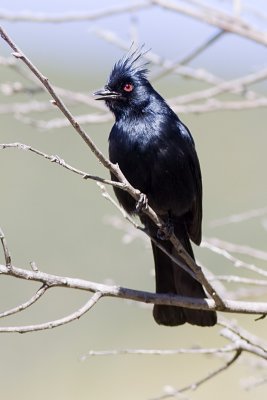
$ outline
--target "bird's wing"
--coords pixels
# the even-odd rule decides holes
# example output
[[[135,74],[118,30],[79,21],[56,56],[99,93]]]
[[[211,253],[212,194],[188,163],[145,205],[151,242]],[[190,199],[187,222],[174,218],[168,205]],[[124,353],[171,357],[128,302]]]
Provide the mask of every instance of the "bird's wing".
[[[199,245],[201,241],[202,231],[201,232],[202,218],[202,182],[201,171],[199,162],[197,154],[195,148],[195,144],[192,136],[188,128],[187,128],[180,120],[178,124],[180,133],[188,147],[189,151],[186,152],[188,159],[189,166],[191,173],[192,179],[194,186],[195,198],[193,202],[192,206],[187,216],[187,228],[190,239],[196,244]]]
[[[199,245],[201,242],[202,232],[201,228],[202,222],[202,183],[201,172],[198,158],[196,153],[194,149],[191,155],[190,164],[191,173],[192,173],[195,186],[195,198],[192,205],[191,209],[188,215],[187,225],[188,233],[190,238],[195,244]]]

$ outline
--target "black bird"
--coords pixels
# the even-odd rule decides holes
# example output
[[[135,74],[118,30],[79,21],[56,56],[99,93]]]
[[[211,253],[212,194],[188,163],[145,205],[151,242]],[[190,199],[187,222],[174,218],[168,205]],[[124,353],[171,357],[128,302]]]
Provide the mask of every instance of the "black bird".
[[[103,100],[115,116],[115,122],[109,135],[109,156],[112,163],[118,163],[121,170],[133,187],[139,189],[141,193],[145,194],[149,204],[164,221],[171,226],[175,234],[192,258],[194,258],[190,240],[199,245],[201,241],[202,203],[202,184],[200,167],[193,139],[188,129],[151,85],[147,78],[148,70],[140,62],[142,51],[137,50],[129,53],[116,63],[104,88],[93,94],[98,96],[97,100]],[[188,297],[201,298],[206,298],[202,285],[176,264],[151,241],[154,255],[157,293],[170,293]],[[194,325],[205,326],[212,326],[216,324],[216,313],[212,311],[196,310],[173,306],[155,305],[153,311],[154,320],[159,324],[170,326],[182,325],[186,322]],[[126,211],[131,214],[136,212],[136,201],[125,191],[114,188],[117,198]],[[144,213],[140,213],[140,218],[152,237],[158,240],[159,234],[158,229]],[[162,239],[161,243],[167,251],[178,257],[170,241]],[[117,180],[115,176],[111,175],[113,180]]]

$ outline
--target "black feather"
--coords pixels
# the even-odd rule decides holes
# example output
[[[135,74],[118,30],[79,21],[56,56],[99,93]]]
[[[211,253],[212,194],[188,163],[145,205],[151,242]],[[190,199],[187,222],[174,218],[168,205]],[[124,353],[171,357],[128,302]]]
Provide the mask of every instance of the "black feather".
[[[148,64],[148,62],[140,64],[140,61],[147,51],[143,51],[143,46],[134,50],[130,49],[130,51],[115,64],[110,75],[109,79],[109,83],[116,82],[129,78],[137,77],[140,79],[147,79],[148,70],[146,67]]]
[[[111,161],[118,164],[129,182],[147,196],[148,202],[161,218],[167,222],[171,222],[176,235],[192,258],[194,257],[189,238],[198,245],[201,241],[202,203],[202,184],[200,167],[193,139],[188,129],[155,90],[147,79],[147,70],[141,62],[143,53],[143,47],[129,53],[116,63],[111,73],[104,91],[97,92],[114,114],[116,120],[109,137],[109,156]],[[156,292],[161,293],[171,293],[189,297],[202,298],[207,297],[201,285],[188,274],[171,261],[159,248],[152,244],[155,263],[156,281]],[[211,311],[191,310],[185,308],[170,306],[159,306],[155,305],[153,314],[157,323],[170,326],[179,325],[186,322],[201,326],[211,326],[216,324],[216,313]],[[136,209],[135,200],[126,192],[114,187],[117,198],[128,213],[134,213]],[[141,215],[141,219],[152,236],[157,240],[157,228],[145,215]],[[170,241],[162,241],[162,245],[171,253],[178,257]]]

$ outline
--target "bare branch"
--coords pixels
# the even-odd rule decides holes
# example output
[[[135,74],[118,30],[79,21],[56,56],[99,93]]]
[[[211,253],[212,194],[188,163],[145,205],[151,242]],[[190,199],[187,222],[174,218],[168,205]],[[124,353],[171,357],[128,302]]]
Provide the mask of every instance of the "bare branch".
[[[174,98],[169,100],[174,111],[181,113],[200,113],[218,110],[240,110],[267,107],[267,98],[247,88],[248,86],[267,79],[267,68],[227,82],[207,71],[184,66],[228,32],[233,33],[264,45],[267,45],[267,33],[254,28],[241,17],[241,2],[235,2],[236,17],[212,8],[198,0],[189,0],[184,4],[175,3],[170,0],[133,1],[130,5],[121,5],[94,12],[74,14],[54,15],[28,13],[20,14],[0,14],[0,18],[16,21],[48,21],[58,23],[85,20],[94,20],[130,11],[136,11],[155,6],[182,13],[215,26],[219,29],[203,43],[188,53],[184,58],[177,61],[167,60],[152,52],[146,55],[151,62],[160,67],[160,71],[153,75],[156,80],[171,72],[208,83],[214,86],[203,90]],[[224,300],[219,287],[209,283],[217,280],[243,284],[234,292],[235,296],[249,295],[251,290],[243,285],[255,285],[258,292],[267,286],[267,280],[241,277],[233,275],[212,275],[195,263],[185,251],[174,235],[170,239],[185,263],[179,261],[170,254],[120,207],[108,193],[103,185],[99,184],[104,197],[113,204],[137,232],[143,232],[176,263],[201,282],[212,299],[185,298],[180,296],[164,294],[157,294],[111,285],[105,285],[85,280],[42,273],[33,262],[30,270],[18,268],[13,265],[3,232],[0,229],[0,236],[6,265],[0,265],[0,273],[15,278],[35,281],[42,283],[40,289],[27,301],[9,310],[0,313],[0,317],[6,317],[26,309],[36,302],[52,287],[62,287],[93,292],[92,296],[81,308],[62,318],[47,322],[33,325],[0,327],[0,332],[30,332],[54,328],[71,322],[86,314],[103,296],[127,299],[148,304],[161,304],[198,309],[260,315],[257,321],[267,316],[267,303],[230,300],[232,293],[226,290],[223,292]],[[34,95],[38,92],[47,90],[52,98],[52,104],[57,106],[67,119],[57,118],[46,121],[37,121],[24,115],[32,111],[37,112],[52,110],[51,103],[40,101],[0,105],[0,114],[12,113],[23,122],[42,129],[61,128],[71,124],[103,165],[117,178],[116,182],[86,173],[68,164],[58,156],[49,155],[30,146],[19,143],[0,144],[0,149],[14,148],[29,151],[61,166],[85,179],[90,179],[126,190],[137,201],[141,193],[132,187],[121,172],[118,166],[111,163],[95,145],[91,139],[81,127],[80,123],[99,123],[110,121],[112,117],[100,102],[96,102],[86,94],[54,87],[21,51],[0,27],[0,34],[13,50],[13,55],[27,66],[26,70],[11,58],[0,57],[0,65],[14,70],[30,82],[24,85],[19,82],[6,83],[1,86],[2,94],[7,95],[22,93]],[[225,361],[223,365],[196,381],[179,389],[168,387],[159,399],[170,397],[182,397],[182,393],[195,389],[230,367],[245,353],[256,356],[260,366],[265,371],[267,359],[267,343],[232,323],[226,322],[220,317],[219,323],[223,328],[220,335],[228,342],[224,346],[216,348],[185,348],[170,350],[136,349],[93,351],[82,357],[83,360],[91,356],[129,354],[165,355],[184,354],[208,354],[221,357]],[[214,239],[204,239],[203,246],[225,258],[236,267],[242,267],[266,277],[267,272],[263,269],[234,257],[230,252],[243,254],[267,261],[267,252]],[[213,222],[214,226],[243,221],[267,214],[267,207],[232,216]],[[100,110],[99,114],[95,113],[73,117],[59,96],[66,100],[68,105],[85,104]],[[128,50],[129,45],[112,33],[105,31],[96,31],[106,40]],[[162,222],[150,206],[146,212],[158,227],[162,227]],[[238,95],[237,99],[222,101],[216,97],[224,93]],[[137,38],[136,20],[133,16],[131,23],[131,38]],[[266,384],[266,376],[258,382]]]
[[[9,310],[0,313],[0,318],[3,318],[14,314],[26,309],[36,302],[44,295],[46,291],[49,287],[47,285],[43,284],[39,290],[27,301]]]
[[[220,348],[183,348],[166,350],[150,349],[135,349],[113,350],[96,351],[92,350],[81,357],[83,361],[92,356],[129,355],[129,354],[140,355],[152,355],[161,356],[187,354],[208,354],[216,356],[224,356],[224,359],[228,353],[234,353],[222,366],[214,370],[199,380],[183,387],[180,389],[175,389],[169,386],[164,389],[164,394],[153,399],[155,400],[173,397],[179,397],[181,394],[190,390],[195,390],[200,386],[227,369],[237,361],[243,353],[250,353],[259,358],[264,363],[267,358],[267,349],[266,344],[260,339],[247,331],[224,319],[218,322],[223,328],[220,333],[229,343]]]
[[[42,120],[38,120],[18,115],[17,114],[17,119],[24,123],[34,126],[40,129],[46,129],[44,130],[63,128],[70,126],[70,122],[64,118],[59,118],[53,119],[46,121]],[[112,113],[103,113],[101,114],[90,114],[80,115],[75,117],[76,122],[80,124],[90,124],[105,123],[113,120]],[[1,106],[0,111],[1,113]]]
[[[267,98],[263,97],[251,100],[233,101],[222,101],[213,98],[208,100],[202,104],[190,104],[185,106],[183,105],[173,105],[170,101],[170,104],[173,110],[178,113],[205,113],[215,111],[221,111],[225,110],[238,111],[248,109],[263,108],[267,107]]]
[[[258,72],[249,74],[243,77],[228,82],[206,71],[198,69],[194,69],[184,65],[188,61],[186,58],[179,63],[164,59],[151,51],[143,56],[154,65],[160,66],[164,69],[159,73],[159,77],[167,72],[174,72],[186,78],[191,78],[209,83],[216,86],[210,88],[178,97],[174,99],[169,99],[169,103],[175,112],[180,113],[198,113],[209,112],[219,110],[237,110],[263,107],[267,107],[267,99],[250,90],[245,89],[247,86],[258,81],[265,79],[267,75],[266,68]],[[129,44],[120,38],[113,32],[101,29],[94,29],[94,32],[103,39],[125,50],[129,48]],[[225,92],[229,92],[242,95],[247,99],[244,101],[221,101],[212,97]],[[206,102],[203,104],[182,104],[195,100],[200,100],[205,98]],[[191,56],[194,57],[194,51]],[[154,77],[158,78],[156,73]],[[217,39],[216,34],[214,39]],[[202,51],[201,46],[199,51]],[[210,44],[208,40],[207,45]]]
[[[105,350],[99,351],[91,350],[80,358],[83,361],[92,356],[98,356],[131,355],[150,355],[163,356],[183,354],[209,354],[227,353],[232,352],[236,349],[236,345],[230,344],[220,348],[190,348],[168,349],[170,350],[162,349],[127,349]]]
[[[71,322],[78,319],[86,313],[99,301],[102,296],[101,292],[96,292],[82,307],[73,313],[67,316],[60,319],[51,321],[44,323],[32,325],[24,326],[2,327],[0,327],[0,333],[8,332],[9,333],[23,333],[34,332],[42,330],[51,329]]]
[[[4,11],[0,11],[0,20],[3,20],[13,22],[34,22],[45,23],[49,22],[54,23],[67,23],[81,21],[91,21],[114,15],[123,13],[127,13],[139,10],[149,7],[151,2],[149,1],[141,1],[126,5],[119,5],[93,12],[84,11],[80,13],[70,13],[55,15],[54,13],[52,14],[25,12],[15,14],[10,12]]]
[[[267,280],[263,280],[246,278],[232,275],[217,275],[208,279],[212,281],[217,280],[221,280],[225,281],[229,283],[241,283],[251,285],[263,286],[267,286]]]
[[[47,102],[35,101],[33,99],[33,101],[17,103],[7,104],[1,104],[0,107],[0,114],[8,114],[8,113],[16,115],[17,114],[24,114],[32,112],[41,112],[49,110],[52,110],[52,106],[51,103]]]
[[[267,252],[266,252],[262,250],[256,249],[249,246],[236,244],[228,242],[225,241],[217,238],[206,238],[205,240],[210,243],[210,244],[220,248],[224,249],[229,252],[235,252],[233,253],[243,254],[254,258],[259,259],[266,261],[267,261]]]
[[[228,340],[230,337],[232,341],[236,339],[238,337],[245,341],[258,346],[262,348],[267,349],[267,344],[266,340],[261,339],[257,336],[253,334],[252,334],[247,330],[241,327],[234,321],[230,321],[226,319],[221,316],[218,323],[221,327],[227,328],[228,331],[223,331],[220,333],[231,331],[233,334],[233,336],[229,336],[229,333],[227,336]]]
[[[4,254],[6,266],[9,270],[10,269],[12,264],[11,257],[8,247],[6,239],[2,229],[1,230],[1,226],[0,229],[0,239],[1,241]]]
[[[240,356],[242,352],[242,351],[238,349],[229,361],[227,361],[224,365],[208,374],[203,378],[191,384],[185,386],[180,389],[174,390],[170,393],[164,394],[161,396],[151,399],[152,400],[162,400],[170,397],[174,397],[179,394],[183,393],[190,390],[195,390],[200,386],[213,378],[230,367],[231,365],[235,363]]]
[[[172,67],[174,66],[173,61],[164,58],[154,52],[150,51],[149,53],[144,54],[144,58],[153,64],[161,67],[168,70],[170,68],[176,73],[183,77],[187,78],[191,78],[202,81],[212,84],[218,84],[222,82],[222,80],[211,73],[203,69],[195,69],[184,65],[180,65],[175,69]],[[117,36],[114,32],[106,30],[100,29],[94,29],[93,32],[100,37],[108,42],[113,44],[124,50],[128,50],[129,46],[128,42],[123,40]]]
[[[193,101],[205,99],[206,100],[209,98],[214,97],[226,92],[231,92],[237,94],[241,94],[246,91],[247,86],[263,80],[267,80],[267,67],[261,70],[244,76],[239,78],[223,82],[211,88],[191,93],[187,95],[179,96],[169,100],[173,104],[185,104]],[[250,101],[257,100],[250,97],[255,96],[255,92],[249,92]]]
[[[205,5],[204,9],[199,9],[190,7],[168,0],[153,0],[153,4],[156,4],[171,11],[178,12],[217,27],[227,32],[234,33],[238,35],[263,45],[267,46],[267,35],[265,32],[259,31],[245,21],[240,18],[241,17],[237,18],[223,12],[207,6]]]
[[[224,300],[224,309],[220,306],[216,305],[215,301],[211,299],[201,299],[184,297],[170,294],[157,294],[144,291],[135,290],[113,285],[105,285],[81,279],[65,277],[39,272],[17,268],[13,264],[11,270],[4,265],[0,265],[0,273],[20,279],[30,280],[43,283],[50,287],[65,287],[93,292],[99,292],[102,296],[122,298],[139,302],[156,304],[173,305],[187,308],[209,310],[222,311],[230,313],[253,314],[263,315],[267,313],[267,303],[259,302],[248,302],[242,301]]]
[[[218,40],[224,33],[224,31],[220,30],[214,34],[207,40],[203,43],[191,51],[188,55],[177,61],[172,63],[169,67],[165,68],[161,71],[151,75],[151,80],[155,80],[159,79],[168,74],[177,70],[180,66],[188,64],[190,62]]]
[[[15,148],[26,151],[29,151],[50,161],[78,175],[82,176],[83,179],[88,179],[101,182],[115,187],[122,188],[123,190],[123,185],[122,183],[106,179],[96,176],[80,170],[66,163],[63,159],[56,155],[49,155],[43,152],[28,145],[20,143],[11,143],[1,144],[0,142],[0,150],[6,149]]]
[[[214,252],[221,255],[233,263],[236,268],[240,268],[241,267],[256,273],[267,277],[267,271],[264,270],[252,264],[247,263],[240,260],[233,256],[228,252],[224,249],[222,249],[204,240],[203,240],[201,244],[201,247],[205,247]]]
[[[267,207],[265,207],[258,209],[254,209],[238,214],[234,214],[227,217],[215,220],[210,223],[210,226],[213,227],[226,225],[232,223],[237,223],[241,222],[246,221],[252,218],[256,218],[267,214]]]

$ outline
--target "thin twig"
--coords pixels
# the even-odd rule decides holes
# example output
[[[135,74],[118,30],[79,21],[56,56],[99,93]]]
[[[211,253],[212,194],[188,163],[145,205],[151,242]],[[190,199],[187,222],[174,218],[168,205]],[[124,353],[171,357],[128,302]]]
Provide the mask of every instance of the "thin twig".
[[[234,111],[238,111],[248,109],[263,108],[267,107],[267,98],[263,97],[259,97],[261,98],[256,98],[252,100],[230,101],[222,101],[215,98],[208,99],[205,103],[199,104],[178,105],[174,105],[170,102],[172,109],[177,113],[204,113],[216,111],[223,111],[227,110]]]
[[[218,238],[205,238],[205,241],[213,245],[226,250],[229,252],[232,252],[249,256],[258,259],[262,260],[267,261],[267,252],[262,250],[256,249],[249,246],[243,245],[238,244],[225,241]]]
[[[57,118],[49,120],[38,120],[31,118],[19,115],[15,117],[22,122],[36,127],[40,129],[46,129],[44,130],[63,128],[67,127],[71,125],[69,121],[65,118]],[[102,124],[113,120],[112,114],[107,112],[106,113],[96,114],[89,114],[79,115],[75,117],[77,123],[82,124]],[[0,111],[1,113],[1,106]]]
[[[188,66],[183,65],[179,65],[176,69],[172,69],[172,72],[176,73],[183,77],[187,78],[191,78],[205,82],[211,84],[218,84],[222,82],[222,79],[218,78],[213,74],[203,69],[195,69]],[[114,32],[97,28],[92,31],[104,40],[115,45],[124,50],[129,50],[129,43],[117,36]],[[164,69],[168,69],[173,67],[173,61],[164,58],[154,52],[150,51],[149,53],[144,54],[144,58],[151,63]]]
[[[244,20],[239,17],[237,18],[223,12],[223,11],[212,8],[205,5],[205,9],[200,9],[189,7],[179,3],[168,0],[153,0],[152,2],[157,5],[161,7],[177,13],[181,13],[190,17],[206,23],[210,25],[213,25],[227,32],[231,32],[263,45],[267,46],[267,35],[265,32],[259,31],[251,25]]]
[[[2,327],[0,327],[0,333],[26,333],[55,328],[60,326],[71,322],[78,319],[86,313],[99,301],[102,296],[101,292],[96,292],[83,306],[73,313],[69,314],[69,315],[60,319],[38,324],[25,326]]]
[[[0,20],[3,20],[13,22],[29,22],[48,23],[46,22],[55,23],[67,23],[81,21],[89,21],[98,20],[106,17],[123,13],[127,13],[139,10],[144,9],[150,6],[151,1],[141,1],[126,5],[120,5],[109,7],[111,8],[106,7],[105,9],[92,12],[85,11],[78,13],[70,13],[60,14],[56,15],[55,13],[52,14],[27,12],[15,13],[4,11],[2,10],[0,13]]]
[[[156,80],[160,79],[168,74],[169,74],[174,71],[180,66],[185,65],[192,61],[210,46],[210,45],[215,43],[224,33],[224,31],[220,30],[219,31],[209,37],[205,42],[198,46],[194,49],[188,54],[184,57],[175,62],[167,68],[164,68],[163,70],[151,75],[151,80],[155,81]]]
[[[212,227],[222,226],[233,223],[239,223],[253,218],[257,218],[267,214],[267,207],[263,207],[263,208],[249,210],[238,214],[234,214],[220,219],[218,219],[211,221],[209,225]]]
[[[225,281],[229,283],[239,283],[251,285],[263,286],[267,286],[267,280],[253,279],[247,278],[231,275],[216,275],[213,277],[208,279],[211,281],[218,280],[222,281],[221,280]]]
[[[6,239],[2,229],[1,230],[1,226],[0,229],[0,239],[1,241],[4,254],[6,266],[9,270],[12,266],[11,256],[9,251]]]
[[[181,104],[185,104],[193,101],[197,101],[214,97],[224,93],[229,92],[237,94],[242,94],[246,89],[248,85],[251,85],[257,82],[262,81],[267,79],[267,67],[261,70],[238,78],[223,82],[213,87],[203,90],[195,92],[185,95],[176,97],[169,100],[173,105]],[[252,101],[257,99],[250,98],[248,100]],[[255,95],[253,91],[254,97]]]
[[[81,176],[83,179],[88,180],[86,179],[97,181],[120,188],[123,188],[124,186],[122,183],[102,178],[98,176],[93,175],[78,169],[66,163],[63,159],[56,155],[49,155],[39,150],[28,145],[16,142],[17,143],[0,143],[0,150],[6,149],[17,148],[17,149],[31,152],[48,160],[76,174]]]
[[[236,350],[236,345],[230,344],[220,348],[190,348],[168,349],[170,350],[162,349],[130,349],[100,350],[102,351],[91,350],[80,358],[83,362],[88,358],[94,356],[106,356],[129,355],[148,355],[165,356],[183,354],[209,354],[228,353]]]
[[[200,386],[216,376],[227,369],[233,364],[235,363],[242,353],[242,350],[239,349],[238,348],[232,358],[219,368],[213,371],[204,377],[197,381],[191,384],[185,386],[180,389],[174,390],[172,392],[164,394],[158,397],[151,399],[152,400],[161,400],[177,396],[177,395],[185,392],[191,390],[195,390]]]
[[[219,254],[226,258],[228,260],[233,263],[233,265],[237,268],[243,268],[261,275],[267,277],[267,271],[263,270],[263,269],[258,267],[253,264],[251,264],[244,262],[233,256],[227,251],[216,246],[204,240],[203,240],[201,244],[201,247],[207,248],[215,253]]]
[[[43,284],[33,296],[27,301],[9,310],[0,313],[0,318],[3,318],[14,314],[26,309],[36,302],[44,295],[46,291],[49,287],[47,285]]]
[[[223,328],[227,328],[228,331],[232,331],[232,333],[237,336],[230,336],[232,341],[238,336],[240,338],[245,341],[250,343],[251,344],[258,346],[266,351],[267,347],[267,343],[266,340],[261,339],[247,330],[238,325],[237,323],[233,321],[229,321],[229,320],[221,316],[220,317],[218,323],[218,325],[222,326]],[[228,334],[227,338],[229,339],[230,337]]]
[[[1,104],[0,107],[0,114],[13,114],[15,115],[20,114],[24,114],[32,112],[38,112],[51,111],[52,107],[51,103],[47,102],[43,102],[34,100],[33,101],[8,104]]]

